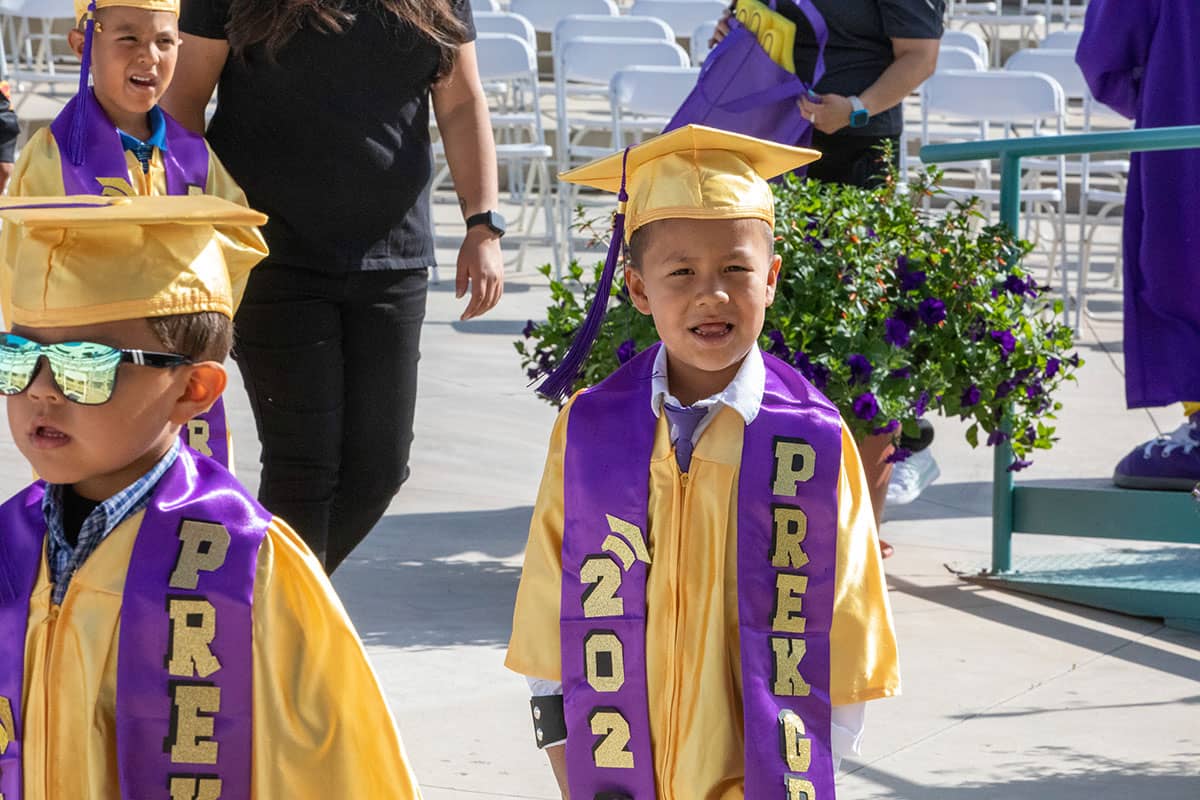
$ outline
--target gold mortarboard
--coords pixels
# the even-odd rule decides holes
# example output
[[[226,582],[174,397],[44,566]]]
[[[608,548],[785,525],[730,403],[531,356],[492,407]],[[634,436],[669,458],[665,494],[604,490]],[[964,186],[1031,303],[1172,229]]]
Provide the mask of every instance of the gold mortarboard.
[[[664,219],[761,219],[774,228],[774,197],[767,180],[819,159],[819,151],[794,147],[731,132],[692,124],[661,134],[645,142],[558,175],[564,181],[617,193],[619,204],[605,266],[598,281],[591,305],[567,353],[537,390],[546,397],[563,398],[568,394],[598,334],[607,308],[621,242],[647,223]]]
[[[619,192],[624,177],[626,192],[624,234],[626,242],[635,230],[652,221],[669,218],[710,219],[758,218],[774,227],[774,200],[768,180],[819,159],[819,151],[790,146],[699,125],[688,125],[658,136],[628,149],[560,174],[561,180],[611,192]]]
[[[3,304],[7,324],[37,327],[77,326],[120,320],[214,311],[232,317],[242,295],[250,270],[269,252],[258,227],[266,222],[266,215],[211,195],[175,196],[102,197],[88,196],[0,198],[0,220],[20,228],[19,234],[9,239],[9,251],[3,254]]]
[[[123,6],[143,9],[153,11],[164,11],[179,15],[181,6],[181,0],[95,0],[94,10],[115,6]],[[74,0],[75,18],[76,22],[86,17],[89,11],[90,0]]]

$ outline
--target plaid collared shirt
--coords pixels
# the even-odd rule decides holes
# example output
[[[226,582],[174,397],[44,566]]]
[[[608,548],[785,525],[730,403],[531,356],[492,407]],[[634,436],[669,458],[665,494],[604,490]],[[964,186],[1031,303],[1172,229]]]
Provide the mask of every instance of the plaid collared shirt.
[[[41,507],[49,532],[47,551],[49,572],[53,585],[52,600],[55,605],[62,604],[70,581],[76,571],[112,531],[122,522],[148,505],[154,488],[178,456],[180,445],[177,437],[170,449],[150,471],[129,486],[98,505],[85,519],[73,549],[65,536],[64,522],[63,485],[49,484]]]

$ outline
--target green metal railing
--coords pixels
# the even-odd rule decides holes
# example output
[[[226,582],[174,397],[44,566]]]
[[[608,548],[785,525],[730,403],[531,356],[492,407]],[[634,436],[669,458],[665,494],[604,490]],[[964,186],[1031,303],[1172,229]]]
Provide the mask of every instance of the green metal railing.
[[[1126,491],[1109,487],[1067,488],[1044,486],[1015,486],[1012,473],[1007,471],[1013,455],[1010,444],[1001,444],[994,449],[992,573],[1011,571],[1013,532],[1200,544],[1200,520],[1194,500],[1185,492]],[[1170,150],[1200,147],[1200,125],[1153,129],[928,145],[921,148],[920,157],[924,163],[944,163],[998,158],[1000,162],[1000,220],[1016,233],[1019,227],[1021,158],[1108,152]]]

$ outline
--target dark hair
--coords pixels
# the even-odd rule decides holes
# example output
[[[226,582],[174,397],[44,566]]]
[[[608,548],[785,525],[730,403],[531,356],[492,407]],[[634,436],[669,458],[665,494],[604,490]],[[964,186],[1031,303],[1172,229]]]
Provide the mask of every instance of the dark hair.
[[[654,228],[656,220],[645,224],[632,233],[624,251],[625,262],[635,270],[640,272],[645,251],[649,245],[650,238],[648,231]],[[775,243],[773,229],[763,220],[763,228],[769,252],[773,252]]]
[[[184,355],[195,361],[224,361],[232,348],[233,336],[233,324],[230,318],[218,312],[200,312],[191,314],[184,314],[147,318],[152,330],[167,352]]]
[[[273,60],[281,49],[297,31],[306,26],[326,34],[340,34],[355,19],[355,15],[345,8],[346,0],[233,0],[226,29],[228,43],[234,55],[241,59],[252,46],[263,44],[269,59]],[[467,0],[374,0],[382,10],[393,15],[436,46],[440,53],[437,79],[450,73],[459,46],[466,41],[467,27],[452,10],[451,3]]]

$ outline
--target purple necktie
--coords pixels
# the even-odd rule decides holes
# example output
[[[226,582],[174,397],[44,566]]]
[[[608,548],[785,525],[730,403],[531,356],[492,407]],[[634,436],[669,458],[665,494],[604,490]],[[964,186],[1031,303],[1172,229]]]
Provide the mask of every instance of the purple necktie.
[[[675,437],[674,444],[677,463],[681,471],[687,473],[694,446],[692,438],[696,428],[702,419],[706,416],[708,409],[704,408],[686,407],[680,408],[665,402],[663,407],[669,422],[675,428]]]

